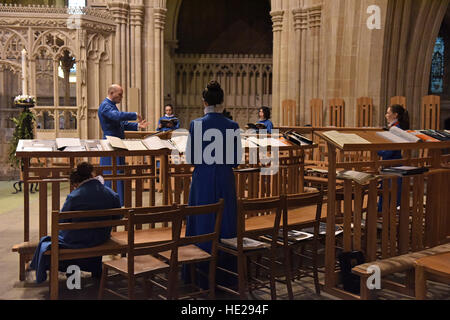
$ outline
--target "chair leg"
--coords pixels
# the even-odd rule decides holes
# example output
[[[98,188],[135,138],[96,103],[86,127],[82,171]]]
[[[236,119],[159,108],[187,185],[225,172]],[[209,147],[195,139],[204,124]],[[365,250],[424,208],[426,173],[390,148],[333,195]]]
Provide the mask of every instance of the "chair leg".
[[[101,278],[99,290],[98,294],[98,298],[99,300],[103,299],[104,290],[106,282],[107,277],[108,269],[105,265],[103,265]]]
[[[315,288],[317,296],[318,295],[320,295],[320,287],[318,273],[318,239],[314,239],[313,252],[313,273]]]
[[[215,292],[216,286],[215,288],[216,282],[216,259],[212,259],[214,260],[210,261],[209,272],[209,298],[210,300],[214,300],[215,298]]]
[[[131,274],[128,274],[128,297],[131,301],[132,300],[135,298],[135,291],[134,293],[135,285],[135,276]]]
[[[292,268],[291,251],[287,243],[284,246],[285,263],[286,283],[288,294],[288,296],[289,300],[293,300],[292,280]]]
[[[246,261],[246,257],[245,256],[241,257],[238,256],[238,285],[240,298],[243,300],[247,300],[246,289],[246,280],[245,282],[246,274],[246,269],[245,265]]]
[[[276,264],[275,261],[275,253],[273,249],[271,253],[270,264],[270,282],[271,294],[271,298],[272,300],[276,300],[276,292],[275,273]]]

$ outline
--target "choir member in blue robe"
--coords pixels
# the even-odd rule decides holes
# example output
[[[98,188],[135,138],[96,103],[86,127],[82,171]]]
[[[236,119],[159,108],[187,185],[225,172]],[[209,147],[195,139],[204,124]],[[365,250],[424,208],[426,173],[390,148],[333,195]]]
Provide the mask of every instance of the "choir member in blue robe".
[[[403,130],[409,130],[409,116],[407,110],[405,110],[403,106],[399,105],[394,105],[389,107],[385,116],[388,123],[388,128],[397,127]],[[402,155],[401,150],[381,150],[383,151],[378,151],[378,155],[384,160],[392,160],[401,159]],[[401,200],[402,178],[398,178],[397,202],[397,206],[400,206]],[[380,196],[378,204],[378,211],[381,212],[382,210],[382,196]]]
[[[205,115],[191,122],[186,153],[187,162],[195,165],[190,188],[189,201],[189,206],[203,205],[217,203],[222,197],[224,201],[224,208],[220,234],[220,238],[236,238],[237,216],[237,206],[235,182],[233,168],[237,167],[241,161],[242,152],[239,125],[224,116],[218,106],[222,103],[224,94],[218,82],[212,80],[202,94],[205,108]],[[215,221],[214,214],[191,217],[187,218],[186,235],[199,235],[213,232]],[[236,271],[236,261],[229,255],[220,252],[218,259],[218,265]],[[218,270],[216,279],[219,284],[228,285],[235,279],[230,279],[229,275],[223,274]],[[197,277],[200,287],[207,288],[208,284],[205,277]],[[210,253],[211,243],[203,243],[198,246]],[[208,133],[215,133],[221,138],[207,138]],[[208,272],[207,265],[203,265],[199,267],[206,275]],[[226,130],[236,133],[227,139]],[[189,274],[185,274],[185,280],[189,282]],[[230,149],[226,147],[232,145],[234,146],[230,155]],[[214,162],[209,159],[209,155],[216,158]],[[211,152],[213,143],[216,148]],[[218,156],[222,153],[222,157]]]
[[[103,133],[103,140],[108,136],[112,136],[124,139],[125,137],[124,131],[136,131],[140,128],[146,128],[148,124],[135,112],[120,112],[116,105],[122,101],[123,93],[123,89],[118,85],[112,85],[108,90],[108,97],[103,100],[99,107],[98,112],[100,123]],[[120,202],[123,207],[124,197],[123,181],[117,181],[117,191],[120,197]],[[112,166],[112,161],[111,157],[101,157],[100,161],[100,165],[105,166]],[[125,165],[125,157],[117,157],[117,165]],[[112,182],[108,180],[105,184],[111,188]],[[111,174],[111,171],[104,171],[103,174]],[[138,120],[138,122],[129,122],[127,121]],[[122,171],[118,171],[118,173],[122,173]]]
[[[61,211],[64,212],[69,211],[92,210],[119,208],[121,207],[118,194],[109,188],[103,185],[103,179],[100,177],[93,177],[93,166],[85,162],[78,165],[76,170],[71,174],[70,179],[72,185],[76,188],[68,195]],[[111,227],[102,228],[75,230],[60,230],[58,237],[59,248],[75,249],[92,247],[105,243],[110,237]],[[47,277],[46,271],[50,269],[50,256],[43,254],[51,248],[51,236],[46,236],[41,238],[30,265],[31,269],[36,271],[36,279],[37,283],[45,281]],[[65,272],[68,266],[73,265],[79,266],[81,270],[91,272],[94,277],[98,277],[101,275],[102,261],[102,257],[95,257],[82,259],[60,261],[59,266],[59,270]],[[61,222],[88,221],[97,221],[113,219],[120,219],[120,216],[107,217],[70,219],[61,220]]]
[[[260,123],[265,125],[266,126],[267,134],[271,134],[272,132],[273,127],[273,123],[270,121],[271,113],[270,109],[268,107],[264,106],[259,109],[258,117],[259,115],[259,121],[256,123]]]
[[[180,122],[174,114],[173,106],[171,104],[167,104],[165,107],[165,115],[159,119],[158,125],[156,129],[157,131],[164,132],[174,130],[176,130],[180,128]],[[176,124],[174,125],[173,126],[170,122],[166,127],[161,124],[161,120],[176,120]]]

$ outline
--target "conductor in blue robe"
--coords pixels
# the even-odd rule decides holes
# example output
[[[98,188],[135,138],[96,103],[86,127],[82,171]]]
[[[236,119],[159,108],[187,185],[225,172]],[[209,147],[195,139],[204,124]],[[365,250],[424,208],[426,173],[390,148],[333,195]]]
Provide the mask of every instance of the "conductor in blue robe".
[[[237,216],[237,205],[235,181],[233,169],[240,164],[242,152],[239,125],[235,122],[225,117],[219,109],[218,105],[222,104],[224,94],[218,82],[212,80],[202,94],[205,108],[205,116],[191,121],[186,152],[186,159],[188,163],[194,164],[195,168],[192,177],[189,196],[189,206],[205,205],[216,203],[222,198],[224,199],[224,207],[220,234],[220,238],[236,238]],[[186,235],[191,236],[214,232],[215,216],[212,214],[188,217],[186,228]],[[230,256],[220,252],[218,259],[218,265],[229,269],[236,270],[236,261]],[[228,285],[225,280],[229,279],[229,275],[223,274],[218,270],[216,279],[218,283]],[[204,288],[209,287],[205,277],[197,277],[200,286]],[[207,252],[211,252],[211,243],[203,243],[198,246]],[[207,265],[203,265],[199,267],[206,275],[208,272]],[[185,280],[189,281],[188,276],[185,272]],[[230,145],[234,147],[230,154]],[[235,135],[229,135],[232,131]]]
[[[399,105],[393,105],[388,108],[385,116],[388,123],[388,128],[397,127],[403,130],[409,130],[409,116],[407,110],[405,110],[403,106]],[[402,155],[401,150],[381,150],[383,151],[378,151],[378,155],[384,160],[392,160],[401,159]],[[397,197],[396,205],[399,206],[401,202],[402,178],[398,178]],[[382,206],[383,200],[381,195],[378,204],[378,212],[382,212]]]
[[[180,128],[180,122],[179,120],[174,114],[173,106],[171,104],[167,104],[165,107],[165,115],[159,119],[158,124],[156,130],[160,132],[164,132],[174,130],[176,130]],[[166,127],[162,125],[161,120],[172,120],[176,123],[173,126],[172,123],[168,123]]]
[[[98,115],[103,134],[103,140],[108,136],[113,136],[121,139],[125,139],[125,131],[136,131],[140,128],[146,128],[148,125],[146,121],[141,118],[142,117],[135,112],[123,112],[118,109],[116,105],[122,101],[123,95],[123,90],[119,85],[113,84],[108,90],[108,95],[99,106]],[[123,181],[117,181],[117,189],[120,199],[121,207],[124,203],[124,192]],[[112,166],[112,161],[111,157],[101,157],[100,162],[100,166]],[[125,165],[125,157],[117,157],[117,165]],[[111,188],[111,180],[104,183]],[[104,171],[104,174],[111,174],[111,171]],[[128,121],[138,120],[138,122],[128,122]],[[118,173],[122,173],[122,171],[118,171]]]
[[[260,123],[265,125],[266,126],[267,134],[272,134],[273,124],[270,119],[271,115],[271,111],[270,111],[269,107],[264,106],[259,109],[258,117],[259,115],[259,121],[256,123]]]
[[[120,208],[120,202],[118,194],[109,188],[103,185],[103,180],[99,177],[93,177],[93,166],[85,162],[78,165],[76,170],[71,174],[70,179],[72,185],[76,187],[67,197],[61,212],[72,211]],[[73,230],[60,230],[58,237],[58,241],[60,248],[76,249],[96,246],[105,243],[110,237],[111,227],[102,228]],[[46,271],[50,269],[50,256],[43,254],[51,248],[51,236],[46,236],[41,238],[30,265],[31,269],[36,271],[36,282],[40,283],[46,280],[47,276]],[[102,261],[102,257],[95,257],[82,259],[60,261],[59,267],[60,271],[66,272],[68,266],[73,265],[79,266],[81,270],[91,272],[93,276],[98,277],[101,275]],[[120,219],[120,216],[106,217],[71,219],[62,220],[59,222],[88,221],[98,221],[112,219]]]

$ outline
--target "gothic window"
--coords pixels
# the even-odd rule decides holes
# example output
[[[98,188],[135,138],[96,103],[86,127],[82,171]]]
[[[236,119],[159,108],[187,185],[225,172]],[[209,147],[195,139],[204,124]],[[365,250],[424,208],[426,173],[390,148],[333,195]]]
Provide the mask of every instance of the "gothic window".
[[[438,37],[435,46],[432,59],[431,73],[430,86],[430,93],[436,94],[443,93],[443,87],[444,83],[443,79],[444,73],[444,41],[442,37]]]

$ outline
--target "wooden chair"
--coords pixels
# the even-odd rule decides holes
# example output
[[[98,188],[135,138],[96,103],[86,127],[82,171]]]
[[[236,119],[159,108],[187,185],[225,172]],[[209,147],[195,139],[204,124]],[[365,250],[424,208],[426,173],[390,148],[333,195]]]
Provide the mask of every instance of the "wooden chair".
[[[362,97],[357,99],[357,104],[356,125],[358,127],[371,127],[373,123],[373,99],[368,97]]]
[[[145,290],[147,297],[151,296],[147,283],[150,276],[159,273],[167,273],[168,284],[165,288],[167,291],[167,299],[172,299],[175,295],[174,291],[176,287],[178,258],[176,248],[178,247],[181,230],[181,210],[161,211],[157,208],[148,208],[147,212],[136,213],[134,210],[130,210],[128,218],[128,242],[127,257],[102,263],[103,269],[98,298],[102,299],[105,290],[122,298],[135,299],[135,283],[137,277],[142,277]],[[171,224],[172,235],[170,241],[162,241],[152,242],[145,244],[137,244],[135,241],[135,228],[139,225],[148,223],[153,224],[160,223]],[[106,283],[109,270],[113,270],[119,274],[127,278],[128,284],[128,296],[123,295],[106,287]],[[168,264],[156,257],[158,253],[163,252],[169,250],[170,254],[170,263]]]
[[[129,210],[125,209],[110,209],[106,210],[75,211],[69,212],[59,212],[55,209],[52,213],[51,235],[52,239],[58,239],[59,230],[74,230],[123,226],[127,223],[127,219],[114,220],[92,221],[93,218],[102,218],[116,216],[127,216]],[[46,255],[50,254],[50,298],[54,300],[58,299],[58,277],[59,261],[95,257],[106,255],[121,254],[126,253],[127,249],[126,243],[112,238],[103,244],[94,247],[77,249],[65,249],[59,248],[58,241],[52,241],[50,252],[45,252]],[[76,218],[79,221],[71,222],[59,222],[68,220]]]
[[[299,268],[295,271],[298,279],[309,275],[307,271],[312,271],[312,276],[314,280],[316,294],[320,295],[320,287],[318,273],[318,256],[319,234],[319,228],[321,220],[323,192],[317,192],[315,193],[306,193],[287,196],[283,212],[283,243],[285,247],[285,254],[286,264],[289,266],[293,265],[291,259],[294,255],[299,257]],[[312,227],[314,229],[312,238],[308,238],[295,240],[289,236],[289,232],[293,230],[301,230],[308,227]],[[312,261],[312,268],[302,265],[303,257]],[[315,217],[309,217],[304,213],[312,207],[315,211]],[[308,242],[312,244],[312,250],[308,255],[305,250],[305,246]],[[296,251],[300,246],[301,252]],[[294,275],[287,278],[295,278]],[[289,282],[288,286],[292,286]],[[291,288],[287,290],[293,290]]]
[[[339,127],[345,127],[345,103],[343,99],[330,99],[328,103],[329,113],[329,124],[330,126]]]
[[[390,102],[390,106],[395,105],[399,105],[403,106],[406,111],[407,107],[406,102],[406,97],[402,96],[394,96],[396,97],[391,97]]]
[[[217,251],[220,233],[224,200],[220,199],[218,203],[209,205],[195,206],[182,206],[180,214],[181,218],[185,220],[189,217],[200,215],[215,214],[215,226],[212,233],[192,236],[185,235],[180,238],[177,255],[178,259],[177,264],[180,266],[186,265],[191,267],[191,286],[193,290],[182,298],[191,297],[195,297],[204,294],[208,294],[208,299],[215,299],[216,266],[217,264]],[[209,289],[203,289],[196,285],[195,280],[195,272],[196,264],[205,262],[209,263],[209,268],[207,276],[201,270],[197,270],[197,274],[208,277]],[[211,252],[205,251],[196,245],[202,243],[211,243]],[[166,251],[159,255],[168,262],[172,259],[172,252]],[[175,298],[178,298],[178,290],[175,290]]]
[[[225,245],[222,241],[219,245],[219,250],[228,253],[237,257],[237,273],[233,271],[220,268],[223,271],[238,278],[238,289],[217,285],[217,287],[229,293],[239,295],[241,299],[247,299],[247,292],[252,290],[258,287],[265,286],[267,283],[260,280],[250,283],[249,278],[250,262],[253,262],[257,268],[263,268],[269,271],[271,298],[276,300],[276,287],[275,283],[276,261],[276,250],[279,246],[278,241],[279,230],[282,212],[283,200],[279,197],[274,197],[270,198],[248,200],[238,199],[238,205],[237,234],[236,242],[236,246]],[[270,234],[272,240],[270,244],[264,243],[256,247],[251,247],[243,244],[248,242],[247,238],[254,239]],[[269,256],[270,266],[268,267],[257,262],[251,260],[251,258],[258,258],[264,255]],[[286,281],[290,284],[290,278]]]
[[[440,96],[430,95],[428,96],[424,96],[422,100],[421,117],[421,129],[428,129],[439,130],[440,124]]]
[[[296,104],[295,100],[283,100],[282,103],[283,120],[282,124],[285,126],[295,126],[297,117],[296,114]]]
[[[311,125],[313,127],[323,127],[323,100],[321,99],[311,99],[310,101]]]

